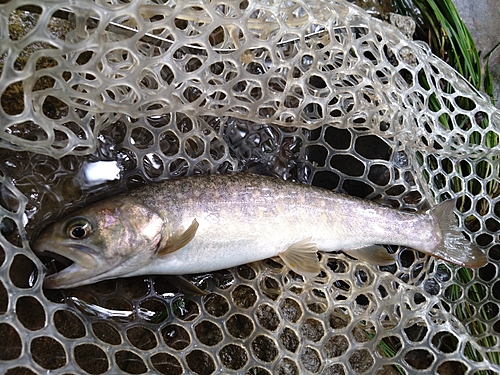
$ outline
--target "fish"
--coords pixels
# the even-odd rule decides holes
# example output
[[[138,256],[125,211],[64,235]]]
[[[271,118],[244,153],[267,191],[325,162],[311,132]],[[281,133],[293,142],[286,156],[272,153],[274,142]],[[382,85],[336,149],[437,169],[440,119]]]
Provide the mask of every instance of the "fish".
[[[83,208],[44,229],[33,243],[33,249],[39,256],[48,255],[65,259],[71,265],[54,273],[47,273],[44,278],[44,288],[70,288],[116,278],[146,275],[181,275],[211,272],[278,256],[292,270],[305,277],[315,277],[321,272],[317,252],[341,251],[353,257],[377,265],[389,265],[397,260],[381,245],[398,245],[411,248],[461,266],[475,268],[486,265],[486,257],[479,248],[467,240],[459,230],[454,212],[455,200],[447,200],[428,210],[420,212],[406,212],[383,206],[373,202],[308,185],[249,173],[184,177],[143,186],[103,200]]]

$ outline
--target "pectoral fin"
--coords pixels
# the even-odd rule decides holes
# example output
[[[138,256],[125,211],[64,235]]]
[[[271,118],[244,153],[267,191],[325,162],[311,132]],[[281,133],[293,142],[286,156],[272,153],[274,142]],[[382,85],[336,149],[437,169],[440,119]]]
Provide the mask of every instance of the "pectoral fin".
[[[199,226],[199,225],[195,218],[192,223],[183,233],[176,237],[169,238],[166,244],[157,254],[159,256],[163,256],[173,252],[180,249],[189,243],[194,237]]]
[[[208,294],[208,293],[200,289],[196,286],[183,277],[181,276],[167,275],[162,276],[167,279],[167,281],[179,289],[179,291],[187,295],[192,295],[196,296],[201,295],[203,296]]]
[[[395,262],[395,257],[393,254],[389,254],[385,248],[377,245],[370,246],[353,250],[345,251],[347,254],[356,258],[364,260],[371,264],[382,266],[392,264]]]
[[[310,277],[316,277],[321,271],[318,260],[316,244],[310,242],[312,238],[308,238],[291,245],[288,249],[281,253],[279,255],[286,265],[299,274]]]

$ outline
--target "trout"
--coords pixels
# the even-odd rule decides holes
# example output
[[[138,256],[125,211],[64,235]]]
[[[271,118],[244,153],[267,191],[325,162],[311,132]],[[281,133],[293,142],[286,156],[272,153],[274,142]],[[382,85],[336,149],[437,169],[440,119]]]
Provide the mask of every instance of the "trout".
[[[37,254],[61,257],[74,263],[59,271],[44,277],[45,288],[69,288],[113,278],[143,275],[178,275],[211,272],[277,256],[291,269],[304,276],[313,277],[320,272],[317,251],[340,251],[373,264],[386,265],[395,262],[394,258],[381,244],[406,246],[464,267],[479,267],[486,264],[486,257],[477,247],[465,239],[458,229],[453,212],[455,201],[448,200],[424,212],[412,213],[400,211],[360,199],[303,184],[289,182],[273,178],[243,173],[239,174],[185,177],[141,187],[124,194],[106,199],[84,208],[53,224],[43,231],[32,246]]]

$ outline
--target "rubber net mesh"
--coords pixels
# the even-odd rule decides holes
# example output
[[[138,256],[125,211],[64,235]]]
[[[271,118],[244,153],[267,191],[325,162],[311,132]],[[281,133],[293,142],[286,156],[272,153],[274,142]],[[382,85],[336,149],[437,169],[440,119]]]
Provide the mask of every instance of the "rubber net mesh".
[[[323,374],[402,373],[478,374],[499,372],[500,295],[498,235],[500,220],[498,152],[499,114],[489,101],[423,45],[407,40],[399,31],[343,1],[161,1],[22,1],[0,4],[0,140],[1,144],[0,365],[4,373],[107,373],[286,374],[319,373]],[[189,276],[191,281],[209,292],[205,297],[184,295],[164,277],[137,277],[63,291],[42,291],[43,263],[30,251],[29,240],[43,226],[66,210],[135,184],[194,174],[238,171],[262,165],[275,176],[374,199],[401,209],[418,209],[448,198],[457,198],[456,213],[463,231],[488,254],[489,264],[478,270],[461,269],[405,248],[392,248],[398,259],[393,266],[377,267],[337,254],[322,254],[322,272],[315,280],[304,280],[274,259],[204,275]],[[87,166],[104,161],[118,163],[122,177],[110,185],[85,180]]]

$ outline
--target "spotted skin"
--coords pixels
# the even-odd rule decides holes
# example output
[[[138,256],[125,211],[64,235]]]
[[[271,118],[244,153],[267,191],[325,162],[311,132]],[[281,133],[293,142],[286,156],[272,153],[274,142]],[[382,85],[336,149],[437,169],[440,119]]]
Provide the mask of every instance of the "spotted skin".
[[[408,213],[381,206],[374,203],[302,184],[250,174],[233,174],[179,178],[166,182],[142,187],[125,194],[96,203],[66,218],[46,229],[34,243],[36,252],[50,251],[71,259],[76,263],[57,274],[45,276],[45,286],[49,288],[66,288],[118,277],[154,274],[183,274],[207,272],[232,267],[279,255],[294,270],[307,276],[312,276],[320,272],[315,251],[344,251],[375,263],[379,257],[393,259],[376,244],[387,244],[407,246],[467,266],[476,267],[485,263],[486,259],[479,249],[465,240],[457,230],[452,212],[453,202],[446,202],[432,210],[420,213]],[[82,238],[71,238],[67,225],[78,218],[88,220],[93,231]],[[438,219],[448,221],[446,225],[439,224]]]

